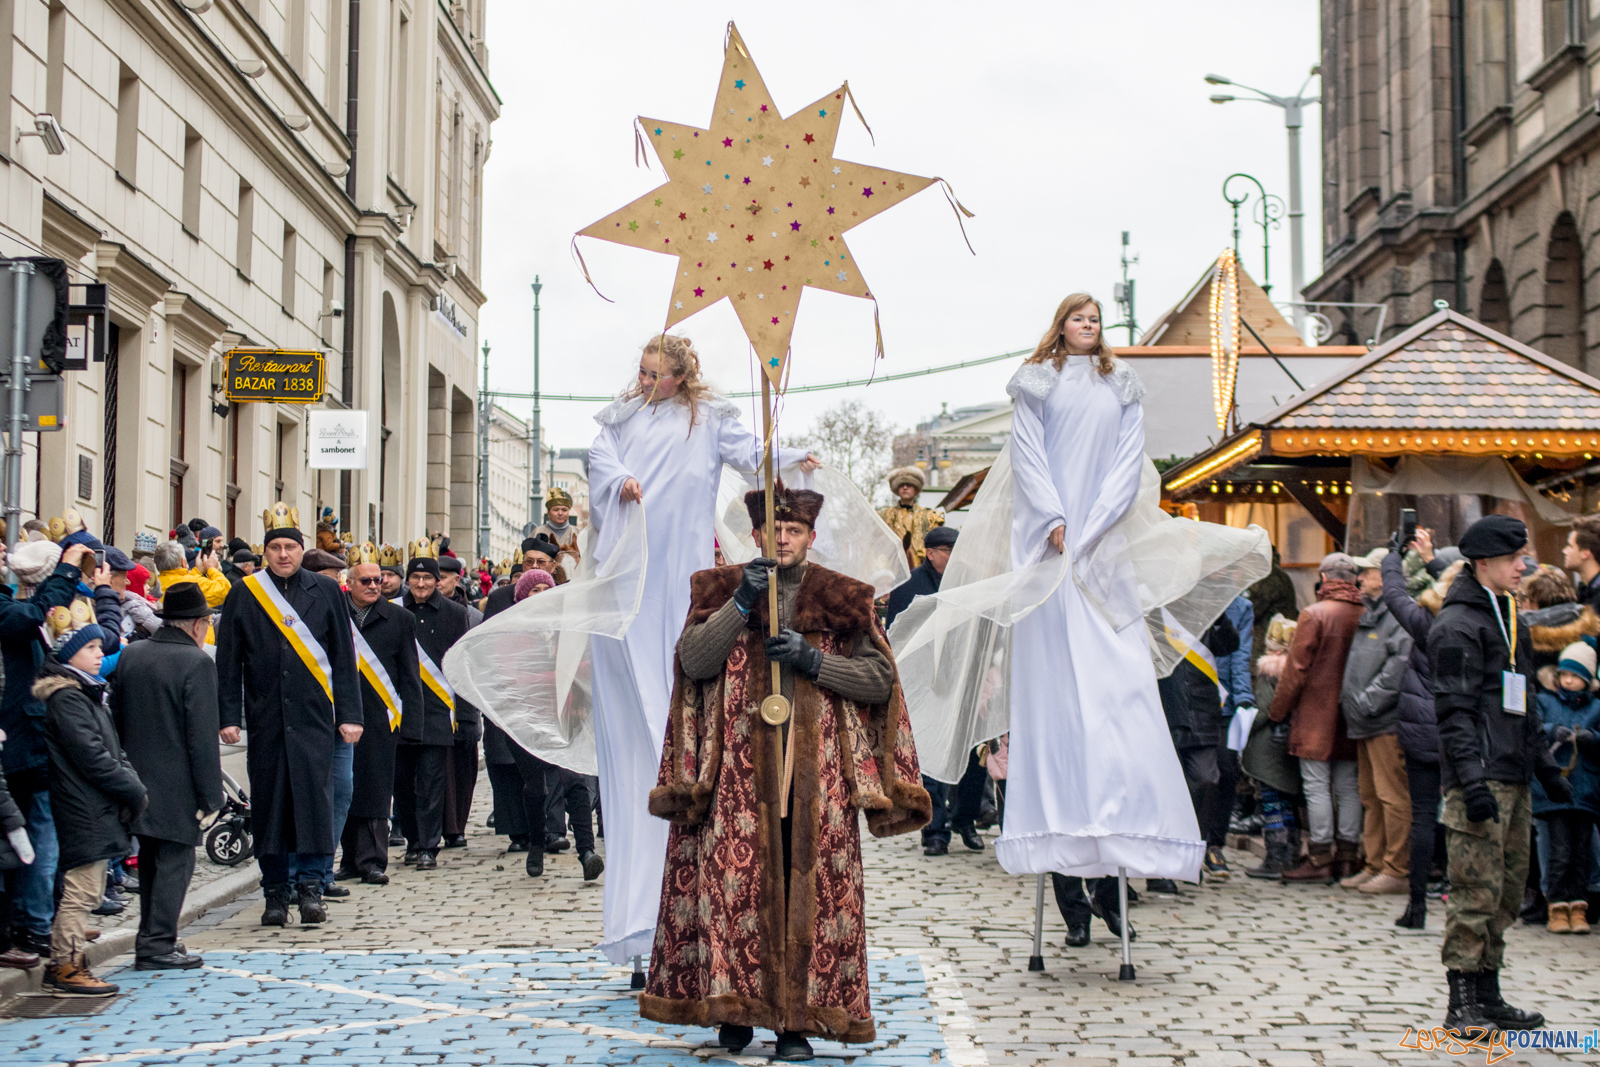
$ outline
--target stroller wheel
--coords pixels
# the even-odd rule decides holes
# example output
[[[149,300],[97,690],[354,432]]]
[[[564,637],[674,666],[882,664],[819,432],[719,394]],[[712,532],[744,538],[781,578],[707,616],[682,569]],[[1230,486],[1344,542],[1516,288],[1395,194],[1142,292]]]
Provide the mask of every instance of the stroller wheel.
[[[251,840],[249,835],[237,822],[218,822],[205,835],[205,847],[208,856],[213,863],[226,866],[236,866],[248,860],[252,854]]]

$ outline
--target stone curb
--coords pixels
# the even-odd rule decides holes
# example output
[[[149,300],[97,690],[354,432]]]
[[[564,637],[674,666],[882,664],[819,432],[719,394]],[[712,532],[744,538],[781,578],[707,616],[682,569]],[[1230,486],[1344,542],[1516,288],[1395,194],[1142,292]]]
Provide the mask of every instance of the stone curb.
[[[261,875],[255,864],[251,863],[246,867],[206,884],[188,895],[180,915],[179,928],[187,926],[211,910],[227,905],[259,888]],[[133,950],[137,927],[131,924],[107,932],[86,947],[85,955],[90,966],[97,967],[109,960]],[[41,988],[43,965],[25,972],[13,969],[0,969],[0,995],[13,995],[37,991]]]

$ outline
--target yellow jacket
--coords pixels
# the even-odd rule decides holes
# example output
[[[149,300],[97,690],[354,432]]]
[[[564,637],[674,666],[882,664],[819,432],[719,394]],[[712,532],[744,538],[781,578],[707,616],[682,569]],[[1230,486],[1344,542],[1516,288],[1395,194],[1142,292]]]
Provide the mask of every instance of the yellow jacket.
[[[189,569],[176,569],[159,572],[158,577],[164,595],[172,585],[183,582],[194,582],[198,584],[205,595],[208,605],[214,608],[220,608],[231,589],[231,583],[218,570],[211,570],[203,574],[191,568]]]

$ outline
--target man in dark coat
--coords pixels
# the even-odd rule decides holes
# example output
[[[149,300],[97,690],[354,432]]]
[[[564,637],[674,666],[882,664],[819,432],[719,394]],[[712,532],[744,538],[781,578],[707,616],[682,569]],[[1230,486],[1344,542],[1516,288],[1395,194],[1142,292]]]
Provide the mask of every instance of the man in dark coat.
[[[181,582],[166,590],[159,614],[164,623],[150,638],[125,647],[109,702],[128,760],[150,790],[150,804],[131,826],[139,841],[140,924],[135,944],[137,970],[186,969],[202,966],[202,957],[177,950],[178,921],[194,867],[195,848],[201,841],[199,814],[219,811],[223,794],[218,742],[219,722],[215,665],[202,648],[211,629],[212,612],[198,584]]]
[[[936,594],[959,532],[953,528],[938,526],[930,530],[923,540],[926,554],[921,564],[912,571],[909,579],[889,593],[885,626],[892,626],[895,619],[916,597]]]
[[[1440,741],[1450,891],[1442,951],[1449,987],[1449,1007],[1444,1026],[1459,1029],[1535,1029],[1543,1026],[1543,1015],[1509,1006],[1501,997],[1498,976],[1504,960],[1505,932],[1516,919],[1530,862],[1532,808],[1529,783],[1536,774],[1550,799],[1570,803],[1571,788],[1551,756],[1535,700],[1531,638],[1525,621],[1518,618],[1514,594],[1522,579],[1521,553],[1527,542],[1526,525],[1511,516],[1490,515],[1469,526],[1458,546],[1469,563],[1455,579],[1427,636]]]
[[[445,848],[465,847],[465,833],[468,823],[479,767],[479,738],[458,728],[447,765],[443,841]],[[458,557],[443,556],[438,559],[440,570],[438,590],[440,596],[462,607],[467,612],[469,627],[482,623],[484,616],[469,600],[461,580],[464,573],[464,565]]]
[[[55,905],[54,890],[57,871],[57,844],[49,813],[48,756],[41,728],[46,706],[31,693],[48,649],[40,630],[50,609],[71,604],[82,576],[80,561],[90,549],[80,544],[66,547],[53,571],[38,584],[29,599],[15,600],[10,587],[0,583],[0,660],[3,664],[4,689],[0,699],[0,730],[7,736],[0,753],[8,791],[26,819],[36,854],[35,861],[9,876],[9,886],[25,946],[36,953],[47,953]],[[0,563],[6,558],[0,549]]]
[[[522,553],[523,569],[537,568],[550,572],[560,548],[556,544],[540,536],[530,536],[522,542]],[[485,602],[484,619],[489,618],[510,607],[515,601],[515,574],[510,584],[498,587],[490,592]]]
[[[360,663],[360,685],[365,719],[362,737],[355,747],[353,797],[343,830],[341,878],[359,878],[367,884],[387,885],[389,818],[393,799],[397,745],[402,741],[418,741],[423,737],[424,705],[418,665],[415,617],[381,595],[382,572],[376,562],[364,559],[350,568],[347,575],[350,614],[361,642],[357,644],[358,661],[372,655],[377,666]]]
[[[241,724],[249,727],[247,763],[251,792],[254,845],[263,876],[264,926],[286,923],[291,861],[299,884],[298,906],[302,924],[325,922],[322,873],[334,854],[332,769],[336,741],[357,742],[362,734],[363,714],[346,599],[334,581],[301,568],[305,543],[294,511],[280,503],[268,512],[264,549],[265,567],[231,590],[224,603],[216,646],[222,741],[237,744]]]
[[[438,593],[439,567],[436,559],[419,555],[409,562],[404,606],[415,617],[423,693],[423,730],[419,742],[402,741],[396,755],[395,808],[408,844],[404,860],[422,870],[435,869],[442,839],[447,766],[456,738],[466,738],[475,743],[481,735],[479,713],[467,702],[457,698],[443,674],[442,665],[447,650],[470,628],[466,610]]]

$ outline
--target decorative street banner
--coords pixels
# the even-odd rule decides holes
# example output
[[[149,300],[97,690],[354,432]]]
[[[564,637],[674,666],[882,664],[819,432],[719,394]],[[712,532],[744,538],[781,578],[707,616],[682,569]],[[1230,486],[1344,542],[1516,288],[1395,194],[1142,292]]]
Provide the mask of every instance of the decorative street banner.
[[[336,409],[317,409],[308,411],[308,448],[309,466],[314,469],[339,469],[362,470],[368,467],[368,412]]]
[[[226,398],[230,403],[271,402],[312,404],[322,400],[325,381],[325,360],[322,352],[253,348],[235,348],[225,354]]]

